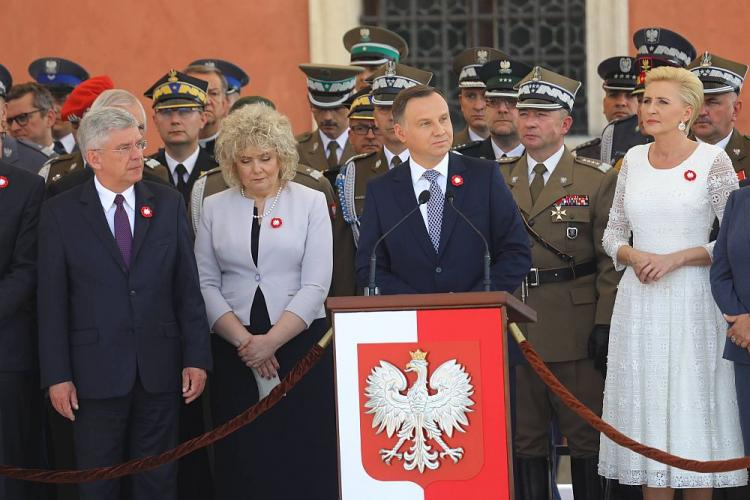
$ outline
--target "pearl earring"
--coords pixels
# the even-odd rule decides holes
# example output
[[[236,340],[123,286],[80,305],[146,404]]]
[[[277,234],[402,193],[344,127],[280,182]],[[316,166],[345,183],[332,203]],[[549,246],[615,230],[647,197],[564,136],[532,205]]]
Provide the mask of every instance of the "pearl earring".
[[[687,128],[685,123],[684,122],[680,122],[678,126],[678,130],[681,130],[679,131],[684,132],[686,129]]]

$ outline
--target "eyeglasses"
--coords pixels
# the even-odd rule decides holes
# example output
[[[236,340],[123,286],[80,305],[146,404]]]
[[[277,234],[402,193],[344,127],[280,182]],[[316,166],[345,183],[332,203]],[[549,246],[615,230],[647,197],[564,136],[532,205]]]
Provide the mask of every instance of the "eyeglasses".
[[[19,114],[11,117],[7,117],[6,120],[8,127],[12,126],[15,121],[20,127],[22,127],[28,124],[30,118],[33,113],[40,112],[46,112],[46,111],[38,108],[31,111]]]
[[[204,110],[202,108],[194,107],[181,107],[177,108],[173,108],[157,109],[156,112],[157,115],[165,117],[172,117],[175,112],[181,118],[185,118],[189,117],[192,113],[197,112],[201,112]]]
[[[349,128],[354,134],[358,135],[363,136],[367,135],[370,131],[376,136],[382,135],[380,129],[376,126],[359,125],[355,125]]]
[[[493,108],[499,108],[503,104],[509,108],[516,108],[517,99],[505,97],[487,97],[486,102],[487,106]]]
[[[148,144],[146,139],[137,142],[121,146],[117,148],[108,149],[102,148],[92,150],[97,151],[110,151],[114,152],[118,154],[125,154],[129,155],[133,153],[134,148],[142,152],[146,149]]]

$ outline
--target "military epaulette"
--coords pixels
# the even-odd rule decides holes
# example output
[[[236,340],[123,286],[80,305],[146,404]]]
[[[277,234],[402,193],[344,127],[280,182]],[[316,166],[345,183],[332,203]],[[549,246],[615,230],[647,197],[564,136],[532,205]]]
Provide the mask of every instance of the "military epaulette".
[[[207,171],[201,172],[199,178],[202,177],[206,177],[212,175],[221,171],[221,167],[215,167]]]
[[[325,176],[322,172],[311,167],[304,165],[299,165],[298,173],[299,172],[312,178],[318,181]]]
[[[451,148],[451,151],[456,152],[460,152],[477,146],[483,142],[484,141],[474,141],[470,142],[457,145]]]
[[[296,136],[295,138],[298,143],[301,143],[306,142],[312,138],[314,133],[310,132],[306,132]]]
[[[589,158],[577,156],[575,158],[575,162],[598,170],[603,173],[605,173],[612,169],[612,166],[606,163],[596,160]]]
[[[517,161],[522,157],[519,156],[508,156],[495,160],[500,164],[506,164],[513,163]]]
[[[355,155],[351,157],[344,162],[343,161],[342,165],[346,165],[352,162],[364,159],[365,158],[375,155],[379,152],[377,151],[375,152],[363,153]]]
[[[601,143],[601,138],[597,137],[598,138],[595,138],[585,142],[578,145],[572,149],[572,152],[576,152],[576,151],[590,146],[594,146],[600,143]]]
[[[146,158],[144,162],[145,166],[148,166],[149,168],[154,169],[158,168],[161,164],[160,162],[152,158]]]

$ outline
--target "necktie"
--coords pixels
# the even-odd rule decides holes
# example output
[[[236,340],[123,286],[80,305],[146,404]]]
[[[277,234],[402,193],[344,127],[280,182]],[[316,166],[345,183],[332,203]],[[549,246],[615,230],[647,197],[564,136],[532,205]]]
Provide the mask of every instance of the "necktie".
[[[185,180],[186,175],[187,171],[186,167],[182,164],[178,164],[175,169],[177,176],[177,188],[183,195],[187,200],[189,196],[189,192],[186,193],[187,189],[187,184]]]
[[[124,208],[123,204],[125,200],[122,194],[117,194],[114,200],[116,207],[114,218],[114,234],[117,245],[121,252],[125,264],[129,269],[132,241],[132,235],[130,225],[127,214]]]
[[[62,155],[67,154],[67,152],[64,146],[61,141],[55,140],[57,141],[54,141],[53,149],[58,155]]]
[[[530,191],[532,202],[532,204],[535,203],[539,195],[544,187],[544,182],[543,175],[547,170],[546,166],[542,163],[537,163],[533,169],[535,175],[530,185]]]
[[[391,160],[391,168],[394,168],[398,166],[402,163],[402,161],[399,156],[393,156]]]
[[[335,168],[338,164],[338,154],[337,156],[338,143],[335,141],[330,141],[327,147],[328,151],[327,161],[329,168]]]
[[[429,193],[430,191],[430,198],[427,204],[428,224],[428,232],[436,252],[439,248],[444,200],[443,193],[437,181],[440,173],[434,170],[427,170],[423,173],[423,177],[430,182]]]

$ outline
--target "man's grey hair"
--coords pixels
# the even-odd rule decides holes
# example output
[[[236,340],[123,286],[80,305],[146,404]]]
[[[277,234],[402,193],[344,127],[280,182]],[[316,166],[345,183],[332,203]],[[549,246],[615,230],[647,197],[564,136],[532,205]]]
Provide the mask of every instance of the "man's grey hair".
[[[106,141],[110,133],[114,131],[125,130],[131,128],[138,128],[138,121],[129,113],[121,109],[113,107],[104,107],[96,109],[92,109],[86,113],[80,123],[77,135],[77,142],[84,156],[88,151],[100,148]]]
[[[123,108],[137,105],[141,112],[144,119],[144,132],[145,134],[146,120],[146,114],[143,105],[136,96],[124,89],[108,89],[101,93],[95,100],[90,109],[93,110],[108,107]],[[140,117],[135,117],[137,121]]]

